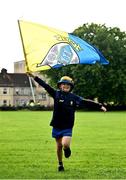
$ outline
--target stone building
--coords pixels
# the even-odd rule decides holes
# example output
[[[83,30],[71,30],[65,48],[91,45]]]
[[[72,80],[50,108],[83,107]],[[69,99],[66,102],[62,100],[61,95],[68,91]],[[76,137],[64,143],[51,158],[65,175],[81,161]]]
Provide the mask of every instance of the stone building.
[[[6,69],[2,69],[0,75],[0,106],[20,106],[27,105],[31,100],[35,100],[35,103],[38,104],[45,106],[52,106],[53,104],[53,100],[43,88],[36,83],[31,78],[31,84],[30,86],[30,82],[29,78],[25,72],[25,68],[24,61],[14,62],[14,73],[8,73]],[[45,77],[43,77],[41,78],[45,79]],[[31,90],[31,85],[32,85],[32,89]],[[34,97],[33,95],[34,93]]]

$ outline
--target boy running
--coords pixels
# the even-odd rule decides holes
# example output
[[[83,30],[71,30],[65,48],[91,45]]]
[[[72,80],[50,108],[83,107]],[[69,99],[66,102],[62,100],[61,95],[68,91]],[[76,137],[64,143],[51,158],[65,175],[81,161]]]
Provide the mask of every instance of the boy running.
[[[76,95],[71,92],[74,87],[74,84],[73,79],[67,76],[63,76],[57,84],[59,90],[57,90],[53,89],[53,88],[38,77],[33,75],[34,74],[27,73],[32,77],[33,77],[36,82],[40,85],[53,97],[54,101],[54,107],[52,119],[50,124],[53,128],[52,129],[52,137],[55,138],[57,146],[58,169],[58,171],[64,171],[64,168],[62,158],[62,154],[64,150],[64,156],[67,158],[69,158],[71,154],[70,144],[71,142],[72,135],[72,131],[74,124],[75,112],[78,107],[90,107],[100,109],[104,111],[104,112],[107,111],[105,107],[100,103],[97,103],[91,100],[85,99],[81,97]]]

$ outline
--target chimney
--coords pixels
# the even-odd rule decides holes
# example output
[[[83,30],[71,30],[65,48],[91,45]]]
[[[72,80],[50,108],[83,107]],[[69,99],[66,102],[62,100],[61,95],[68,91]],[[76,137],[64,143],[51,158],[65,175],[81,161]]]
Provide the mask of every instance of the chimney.
[[[8,74],[7,73],[7,69],[3,68],[1,70],[1,74],[4,75]]]

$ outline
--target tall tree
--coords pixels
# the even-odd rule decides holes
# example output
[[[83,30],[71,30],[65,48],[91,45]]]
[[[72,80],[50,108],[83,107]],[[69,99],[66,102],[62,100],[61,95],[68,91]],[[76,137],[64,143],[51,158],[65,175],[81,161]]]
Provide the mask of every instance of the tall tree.
[[[92,23],[93,24],[84,24],[80,27],[76,29],[73,33],[83,39],[97,47],[104,55],[108,60],[109,60],[110,64],[106,66],[97,64],[93,65],[69,65],[56,70],[50,70],[45,72],[49,77],[53,85],[56,85],[57,81],[59,80],[61,76],[66,75],[70,76],[74,79],[75,83],[75,85],[74,92],[86,98],[98,98],[100,102],[101,101],[107,103],[112,102],[115,104],[126,104],[126,34],[125,32],[121,32],[119,28],[116,27],[114,28],[109,27],[109,28],[104,25],[100,25]]]

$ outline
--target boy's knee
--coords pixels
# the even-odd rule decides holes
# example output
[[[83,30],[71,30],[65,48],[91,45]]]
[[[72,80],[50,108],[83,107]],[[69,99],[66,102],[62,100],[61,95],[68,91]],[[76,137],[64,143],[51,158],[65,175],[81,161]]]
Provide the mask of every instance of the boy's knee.
[[[63,148],[65,149],[70,147],[71,137],[64,137],[62,141]]]
[[[69,143],[65,142],[63,142],[63,148],[65,149],[69,147]]]

